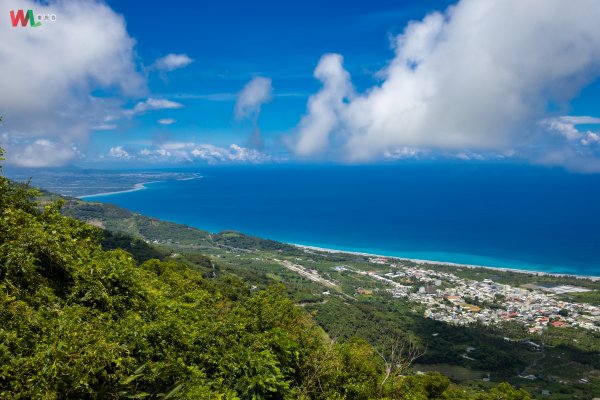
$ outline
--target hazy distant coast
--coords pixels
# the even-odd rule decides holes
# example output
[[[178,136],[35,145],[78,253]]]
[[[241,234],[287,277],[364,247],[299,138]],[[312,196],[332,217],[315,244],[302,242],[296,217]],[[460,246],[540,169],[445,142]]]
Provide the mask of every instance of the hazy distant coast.
[[[87,199],[100,196],[105,196],[118,194],[125,193],[133,192],[146,189],[148,188],[145,185],[153,183],[161,182],[163,181],[151,181],[153,182],[138,183],[134,184],[132,188],[124,190],[118,191],[106,192],[94,194],[89,195],[79,196],[76,198],[83,199]]]
[[[166,180],[158,180],[156,181],[152,181],[134,184],[132,188],[122,190],[106,192],[80,196],[77,196],[77,198],[82,199],[88,199],[96,197],[114,195],[118,194],[134,192],[147,189],[146,185],[163,182]],[[190,180],[199,179],[203,177],[199,175],[197,176],[182,178],[174,179],[180,181],[186,181]]]

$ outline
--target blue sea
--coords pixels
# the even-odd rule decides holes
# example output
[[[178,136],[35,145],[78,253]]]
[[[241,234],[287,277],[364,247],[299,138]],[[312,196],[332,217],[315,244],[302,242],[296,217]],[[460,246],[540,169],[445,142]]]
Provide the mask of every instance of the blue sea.
[[[201,179],[167,181],[147,184],[145,190],[90,197],[86,200],[110,203],[151,216],[211,231],[232,230],[285,242],[343,250],[439,261],[550,272],[600,276],[600,175],[571,173],[563,170],[512,164],[435,163],[408,163],[391,165],[329,166],[286,165],[210,167],[197,169]]]

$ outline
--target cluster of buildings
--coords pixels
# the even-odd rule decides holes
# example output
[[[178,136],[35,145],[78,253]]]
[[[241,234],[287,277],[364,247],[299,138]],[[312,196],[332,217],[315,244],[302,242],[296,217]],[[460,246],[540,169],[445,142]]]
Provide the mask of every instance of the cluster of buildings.
[[[332,268],[338,272],[349,271],[369,278],[390,287],[387,291],[394,297],[407,299],[425,305],[425,317],[456,325],[467,325],[475,323],[490,325],[513,321],[526,326],[530,333],[539,333],[550,326],[558,328],[569,327],[586,329],[600,332],[600,307],[584,303],[576,303],[560,300],[560,294],[587,291],[589,289],[566,285],[551,285],[539,286],[531,284],[518,287],[498,283],[488,279],[478,281],[461,278],[449,272],[396,264],[383,257],[369,259],[372,264],[392,267],[391,272],[366,271],[347,265],[339,265]],[[330,288],[338,288],[337,282],[321,277],[317,270],[309,270],[300,265],[285,261],[275,260],[285,267],[307,278]],[[372,289],[358,288],[354,294],[369,295],[375,294]]]
[[[426,305],[425,317],[457,325],[466,325],[474,323],[488,325],[511,321],[526,325],[531,333],[538,333],[550,326],[559,327],[575,327],[591,330],[600,331],[600,307],[584,303],[571,303],[557,298],[559,293],[582,291],[587,289],[569,286],[556,286],[529,288],[520,288],[497,283],[488,279],[477,281],[460,278],[451,273],[413,267],[402,267],[385,274],[355,270],[354,272],[367,275],[373,279],[391,286],[388,291],[392,296],[405,298]],[[378,258],[375,263],[383,264]]]

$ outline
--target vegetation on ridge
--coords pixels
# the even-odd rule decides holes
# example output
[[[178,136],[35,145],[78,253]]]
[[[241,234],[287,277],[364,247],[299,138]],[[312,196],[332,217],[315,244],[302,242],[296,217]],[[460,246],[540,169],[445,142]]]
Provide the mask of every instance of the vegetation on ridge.
[[[100,229],[59,214],[60,201],[47,205],[41,210],[32,200],[38,192],[0,177],[0,399],[113,398],[284,399],[529,399],[527,392],[503,384],[486,393],[468,393],[439,374],[405,376],[403,358],[380,357],[372,347],[362,340],[332,343],[306,312],[285,296],[281,287],[272,287],[267,290],[251,290],[236,276],[224,274],[213,280],[202,276],[208,271],[202,262],[149,260],[140,264],[128,253],[119,249],[104,251],[99,243],[104,237]]]

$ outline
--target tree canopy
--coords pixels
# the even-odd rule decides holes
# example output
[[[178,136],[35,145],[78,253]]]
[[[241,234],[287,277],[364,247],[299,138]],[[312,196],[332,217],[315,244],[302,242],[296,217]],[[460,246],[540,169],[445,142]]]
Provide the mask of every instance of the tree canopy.
[[[0,399],[91,399],[95,398],[204,399],[530,399],[526,392],[503,384],[486,393],[467,392],[439,374],[409,375],[390,373],[375,350],[363,340],[355,339],[333,344],[308,313],[287,298],[282,287],[277,286],[264,290],[252,290],[233,274],[207,279],[187,264],[173,260],[137,260],[123,249],[103,250],[100,242],[106,238],[100,229],[59,214],[60,201],[42,207],[34,201],[39,192],[0,176]]]

